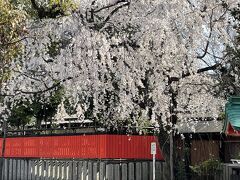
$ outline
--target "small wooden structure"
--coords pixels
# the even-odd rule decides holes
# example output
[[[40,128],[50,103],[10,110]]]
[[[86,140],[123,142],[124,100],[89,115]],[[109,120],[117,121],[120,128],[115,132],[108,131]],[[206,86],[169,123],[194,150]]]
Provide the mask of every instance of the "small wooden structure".
[[[179,136],[176,137],[177,150],[179,158],[183,159],[187,158],[190,165],[196,165],[202,162],[207,160],[212,159],[220,160],[224,156],[222,150],[221,151],[222,141],[221,131],[222,129],[222,122],[220,121],[197,121],[199,122],[194,122],[194,129],[185,125],[179,126],[179,133],[180,133],[185,137]]]

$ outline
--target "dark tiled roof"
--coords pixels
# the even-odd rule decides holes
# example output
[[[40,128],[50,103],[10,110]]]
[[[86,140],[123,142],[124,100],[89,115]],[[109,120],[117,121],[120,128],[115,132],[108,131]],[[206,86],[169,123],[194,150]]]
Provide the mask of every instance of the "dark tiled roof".
[[[181,133],[218,133],[222,132],[223,124],[221,121],[217,121],[216,120],[212,121],[191,121],[187,123],[188,122],[183,122],[177,123],[178,128],[178,132]]]

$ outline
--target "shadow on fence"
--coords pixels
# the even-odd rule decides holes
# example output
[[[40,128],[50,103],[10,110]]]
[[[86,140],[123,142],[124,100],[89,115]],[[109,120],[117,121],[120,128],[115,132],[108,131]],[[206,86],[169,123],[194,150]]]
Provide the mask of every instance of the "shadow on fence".
[[[123,161],[113,160],[109,161],[89,160],[70,160],[36,159],[17,159],[7,158],[9,159],[4,159],[3,180],[152,180],[152,162],[146,161]],[[168,169],[165,162],[156,162],[156,180],[168,180]]]

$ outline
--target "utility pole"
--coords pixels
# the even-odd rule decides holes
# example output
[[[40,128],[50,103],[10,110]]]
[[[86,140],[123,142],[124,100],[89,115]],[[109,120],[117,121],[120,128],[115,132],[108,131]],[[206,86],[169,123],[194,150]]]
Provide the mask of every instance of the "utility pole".
[[[170,136],[170,180],[174,180],[174,160],[173,155],[174,157],[173,151],[174,147],[173,149],[173,131],[171,131]]]
[[[175,155],[174,154],[174,139],[175,131],[174,126],[177,122],[177,116],[176,112],[177,106],[177,92],[178,91],[174,90],[172,82],[169,82],[170,89],[169,90],[170,98],[171,96],[169,111],[170,109],[170,121],[172,125],[171,130],[169,136],[170,134],[170,140],[169,138],[170,147],[169,145],[170,151],[170,180],[174,180],[175,179],[174,172]]]

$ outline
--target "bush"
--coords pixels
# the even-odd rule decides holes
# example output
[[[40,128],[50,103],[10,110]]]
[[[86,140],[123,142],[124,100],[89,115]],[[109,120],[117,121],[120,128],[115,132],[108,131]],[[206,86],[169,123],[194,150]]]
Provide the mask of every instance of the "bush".
[[[199,164],[200,165],[190,166],[190,167],[194,174],[196,174],[200,176],[205,176],[203,175],[207,176],[206,175],[208,176],[211,175],[220,174],[222,172],[221,165],[220,161],[218,160],[212,159],[208,159],[210,160],[207,160]]]

